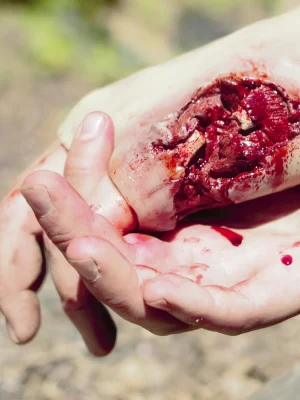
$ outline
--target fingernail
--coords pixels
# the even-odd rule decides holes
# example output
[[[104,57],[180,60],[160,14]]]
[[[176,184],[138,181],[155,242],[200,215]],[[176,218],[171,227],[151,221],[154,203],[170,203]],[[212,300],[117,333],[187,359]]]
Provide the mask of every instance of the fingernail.
[[[102,133],[104,128],[106,124],[106,118],[104,114],[100,113],[90,113],[84,120],[80,128],[79,128],[77,137],[81,140],[89,140],[94,138]]]
[[[7,328],[8,334],[10,338],[14,343],[19,344],[20,342],[20,341],[17,336],[15,331],[10,322],[7,321],[6,324],[7,324]]]
[[[76,270],[79,274],[81,276],[90,283],[93,283],[97,281],[101,276],[99,269],[95,262],[91,259],[87,260],[78,260],[68,259],[68,261]]]
[[[48,192],[44,186],[38,185],[34,185],[36,186],[22,188],[22,193],[28,203],[33,210],[40,216],[45,216],[51,212],[54,208],[49,195]]]

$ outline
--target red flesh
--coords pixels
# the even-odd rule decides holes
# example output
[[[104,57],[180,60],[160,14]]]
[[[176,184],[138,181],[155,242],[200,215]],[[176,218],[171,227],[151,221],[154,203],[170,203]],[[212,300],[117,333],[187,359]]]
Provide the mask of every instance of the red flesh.
[[[163,153],[168,153],[181,143],[185,142],[196,130],[205,137],[206,144],[199,149],[197,153],[185,168],[185,175],[178,185],[174,199],[175,208],[178,216],[183,216],[202,209],[224,206],[232,202],[228,198],[228,186],[237,176],[246,175],[255,170],[259,172],[266,156],[276,153],[273,163],[275,171],[274,182],[274,188],[281,183],[283,172],[284,147],[291,139],[300,134],[300,101],[290,98],[284,89],[266,80],[241,77],[232,75],[219,79],[209,86],[199,90],[191,101],[180,112],[170,128],[172,132],[172,139],[167,143],[163,141],[157,141],[152,148]],[[169,162],[170,170],[179,164],[184,165],[185,153],[178,154]]]

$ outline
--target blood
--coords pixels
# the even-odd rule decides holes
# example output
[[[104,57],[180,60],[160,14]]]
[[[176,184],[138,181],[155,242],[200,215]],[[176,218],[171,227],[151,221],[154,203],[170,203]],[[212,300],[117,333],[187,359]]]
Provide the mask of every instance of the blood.
[[[274,189],[283,183],[284,173],[284,161],[287,155],[287,149],[285,148],[281,148],[275,153],[271,163],[271,167],[273,171],[273,179],[272,184]]]
[[[212,229],[219,233],[229,241],[233,246],[237,247],[241,245],[243,241],[243,236],[227,228],[215,226],[213,226]]]
[[[45,163],[47,160],[47,156],[43,157],[40,161],[39,159],[38,165],[40,166],[44,164],[45,164]]]
[[[209,285],[209,288],[212,288],[217,289],[223,292],[227,292],[226,293],[233,291],[231,290],[233,289],[219,285]]]
[[[188,267],[190,271],[197,270],[195,269],[200,269],[204,271],[207,271],[209,268],[209,266],[205,264],[199,263],[193,265],[189,267]]]
[[[189,238],[184,238],[184,243],[192,243],[196,244],[201,242],[201,239],[200,239],[196,237],[191,237]]]
[[[135,240],[137,243],[146,242],[147,242],[153,239],[153,237],[149,235],[143,234],[136,234],[135,236]]]
[[[195,277],[195,280],[194,278],[195,283],[200,284],[201,281],[203,277],[203,275],[199,274]]]
[[[11,192],[9,196],[10,198],[14,198],[20,194],[20,189],[18,188],[16,189],[15,189]]]
[[[292,264],[293,263],[293,259],[291,255],[285,255],[281,257],[281,261],[284,265],[288,266]]]
[[[228,197],[228,190],[233,181],[238,178],[245,177],[245,190],[249,190],[253,187],[246,182],[250,173],[259,176],[264,172],[270,175],[272,186],[276,188],[283,182],[286,153],[286,146],[291,139],[300,134],[300,101],[290,97],[283,88],[274,83],[267,80],[262,75],[260,79],[254,79],[242,75],[231,74],[218,79],[210,85],[198,90],[190,102],[184,106],[175,119],[167,129],[173,133],[167,137],[159,138],[153,145],[153,151],[159,152],[162,156],[166,154],[165,161],[166,166],[170,171],[170,177],[178,178],[178,167],[184,168],[184,175],[177,184],[174,200],[177,215],[181,217],[203,209],[229,205],[231,201]],[[191,151],[184,145],[193,135],[198,138],[199,148]],[[271,164],[269,171],[265,171],[266,157]]]
[[[174,274],[188,279],[198,284],[200,283],[203,277],[203,271],[207,271],[209,268],[208,266],[204,264],[197,263],[189,266],[183,266],[185,265],[175,268],[177,269],[172,269],[167,272],[170,274]]]

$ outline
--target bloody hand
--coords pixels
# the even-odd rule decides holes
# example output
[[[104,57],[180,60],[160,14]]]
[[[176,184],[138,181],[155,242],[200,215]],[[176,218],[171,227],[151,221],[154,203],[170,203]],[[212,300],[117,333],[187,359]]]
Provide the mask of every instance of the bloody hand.
[[[199,214],[170,232],[157,235],[146,235],[139,233],[122,234],[122,229],[118,229],[101,214],[101,210],[89,205],[61,176],[49,172],[38,172],[26,178],[22,191],[49,238],[62,252],[67,260],[80,275],[86,286],[95,297],[126,319],[160,335],[190,331],[199,327],[228,334],[238,334],[275,324],[299,313],[299,278],[300,240],[298,219],[299,215],[299,192],[297,188],[241,204]],[[107,192],[98,193],[97,189],[99,184],[96,179],[91,194],[96,190],[101,205],[101,196],[105,199]],[[77,151],[88,151],[88,146],[80,146]],[[89,147],[94,146],[90,140]]]

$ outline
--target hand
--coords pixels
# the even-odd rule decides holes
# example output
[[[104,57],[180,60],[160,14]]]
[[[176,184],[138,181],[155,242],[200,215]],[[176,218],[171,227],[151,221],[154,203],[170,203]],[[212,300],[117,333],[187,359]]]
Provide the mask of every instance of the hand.
[[[41,171],[35,172],[26,178],[22,186],[22,193],[33,210],[39,222],[46,232],[52,244],[47,241],[47,248],[51,250],[50,260],[52,265],[53,277],[64,304],[75,304],[83,298],[89,297],[89,291],[80,284],[79,276],[62,256],[73,238],[86,233],[97,234],[101,231],[107,240],[111,240],[133,262],[135,255],[135,250],[123,240],[123,233],[132,230],[135,225],[135,220],[130,210],[107,176],[108,161],[111,155],[113,145],[112,122],[108,117],[99,113],[91,113],[79,128],[80,135],[76,135],[68,156],[65,169],[65,174],[70,182],[74,183],[84,196],[97,202],[90,206],[72,187],[62,176],[48,171]],[[109,270],[109,275],[102,294],[104,303],[110,306],[124,317],[135,323],[137,318],[148,329],[161,334],[168,332],[172,326],[174,330],[178,331],[178,323],[163,312],[145,307],[143,299],[139,290],[139,284],[135,271],[126,267],[121,271],[125,274],[113,284],[120,262],[114,253],[113,245],[109,253],[102,260],[111,260],[114,268]],[[93,309],[97,304],[92,307],[85,303],[84,310],[87,314],[94,314],[96,320],[103,330],[96,337],[93,327],[88,321],[84,321],[81,326],[81,330],[90,350],[95,354],[99,354],[101,338],[110,337],[106,333],[110,331],[112,343],[116,336],[110,328],[111,323],[98,312],[98,320]],[[153,276],[153,271],[146,267],[140,267],[142,275]],[[105,119],[101,129],[94,132],[93,122],[98,128],[100,115]],[[80,299],[76,296],[80,285]],[[103,216],[111,217],[112,223]],[[54,244],[61,252],[55,251]],[[103,306],[98,302],[98,308]],[[111,302],[107,299],[111,296]]]
[[[201,327],[229,334],[236,334],[271,325],[297,314],[300,309],[298,267],[300,252],[300,237],[297,220],[300,202],[298,188],[236,206],[201,214],[170,233],[154,236],[133,233],[122,236],[123,227],[118,229],[105,218],[91,208],[61,176],[48,172],[37,172],[25,180],[22,192],[36,213],[37,218],[54,244],[65,254],[68,261],[80,274],[86,286],[97,299],[110,307],[124,318],[142,326],[157,334],[164,334],[187,331]],[[43,211],[36,208],[38,203],[46,206],[40,195],[41,188],[48,192],[50,204]],[[90,151],[87,145],[77,147],[78,152]],[[108,195],[106,191],[98,194],[99,202]],[[94,188],[99,188],[99,178],[94,180]],[[124,215],[129,215],[127,210]]]
[[[63,142],[68,148],[80,122],[87,113],[101,108],[112,115],[116,126],[116,149],[123,151],[124,145],[140,135],[144,135],[149,129],[151,125],[163,120],[168,113],[178,110],[199,86],[220,74],[232,71],[254,73],[261,71],[284,86],[293,88],[300,85],[296,73],[299,55],[293,39],[298,36],[298,26],[297,22],[299,11],[295,11],[272,21],[264,21],[210,45],[162,65],[151,68],[132,77],[103,89],[94,92],[81,101],[74,109],[60,129],[60,134]],[[0,306],[11,327],[10,331],[15,340],[21,343],[28,341],[35,333],[39,324],[39,314],[36,298],[33,293],[25,291],[40,274],[42,262],[42,254],[36,238],[41,236],[41,232],[23,199],[13,191],[4,201],[1,206],[0,215],[1,229],[0,240],[1,258],[0,265],[1,297]],[[14,259],[14,249],[22,248],[20,243],[25,243],[22,258]],[[112,219],[114,207],[109,211],[109,206],[116,203],[108,201],[104,208]],[[59,156],[63,166],[66,155],[61,147]],[[120,195],[121,206],[117,208],[121,217],[123,201]],[[130,221],[132,217],[127,208],[126,214]],[[20,276],[20,271],[26,271],[24,277]],[[123,219],[115,216],[116,222]],[[49,168],[45,162],[44,168]],[[128,226],[135,224],[131,221]],[[24,302],[22,296],[28,300]],[[16,269],[11,266],[16,265]]]
[[[38,299],[35,293],[43,281],[45,273],[45,259],[41,249],[43,245],[42,231],[32,211],[28,206],[20,193],[20,183],[29,172],[25,171],[16,186],[1,203],[0,208],[0,291],[0,309],[6,320],[9,335],[13,341],[20,344],[29,341],[36,333],[40,324],[40,312]],[[29,170],[35,170],[43,168],[48,168],[62,173],[67,154],[63,147],[56,143],[37,160]]]
[[[74,269],[69,266],[59,252],[42,233],[41,229],[32,211],[21,195],[19,185],[3,200],[0,211],[0,221],[3,228],[0,234],[1,261],[0,266],[0,307],[7,321],[8,331],[13,341],[20,344],[28,341],[37,333],[40,323],[40,316],[39,303],[35,292],[44,280],[46,260],[51,267],[51,271],[65,311],[82,335],[90,351],[99,356],[107,354],[114,346],[116,331],[114,324],[106,310],[85,288]],[[57,145],[40,158],[38,162],[34,163],[32,170],[46,169],[55,170],[62,174],[65,166],[65,174],[84,196],[92,184],[93,179],[98,181],[102,170],[105,166],[113,147],[113,137],[109,119],[102,136],[101,117],[92,115],[85,125],[79,127],[79,134],[72,147],[67,161],[67,154],[62,146]],[[90,151],[78,158],[77,150],[78,146],[84,148],[84,143],[89,143]],[[93,138],[88,138],[93,123],[95,127]],[[103,141],[108,144],[103,147]]]

